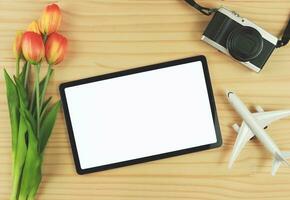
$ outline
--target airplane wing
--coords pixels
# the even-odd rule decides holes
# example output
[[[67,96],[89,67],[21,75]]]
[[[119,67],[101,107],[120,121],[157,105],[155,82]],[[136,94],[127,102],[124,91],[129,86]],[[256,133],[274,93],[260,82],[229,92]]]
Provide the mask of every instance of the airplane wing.
[[[249,140],[254,136],[252,132],[245,122],[243,122],[240,128],[239,128],[236,141],[234,145],[232,153],[230,158],[228,167],[231,168],[233,164],[237,158],[239,154]]]
[[[262,112],[258,112],[253,114],[254,116],[262,127],[265,127],[272,123],[274,121],[276,121],[283,118],[290,116],[290,110],[279,110],[281,111],[276,111]]]

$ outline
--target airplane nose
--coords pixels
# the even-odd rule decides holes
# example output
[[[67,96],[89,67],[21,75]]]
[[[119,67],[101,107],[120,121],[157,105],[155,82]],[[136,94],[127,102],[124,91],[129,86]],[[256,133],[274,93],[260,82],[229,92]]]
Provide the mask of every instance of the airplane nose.
[[[231,91],[227,89],[226,91],[225,89],[225,93],[228,98],[230,94],[234,92],[231,92]]]

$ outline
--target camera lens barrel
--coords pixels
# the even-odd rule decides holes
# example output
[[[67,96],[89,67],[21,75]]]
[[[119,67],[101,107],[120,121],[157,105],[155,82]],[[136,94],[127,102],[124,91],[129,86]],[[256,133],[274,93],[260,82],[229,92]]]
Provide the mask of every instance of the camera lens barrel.
[[[236,59],[242,62],[246,62],[256,58],[261,52],[263,48],[263,38],[259,32],[255,29],[251,27],[247,26],[243,26],[235,29],[228,35],[226,46],[229,51],[230,55]]]

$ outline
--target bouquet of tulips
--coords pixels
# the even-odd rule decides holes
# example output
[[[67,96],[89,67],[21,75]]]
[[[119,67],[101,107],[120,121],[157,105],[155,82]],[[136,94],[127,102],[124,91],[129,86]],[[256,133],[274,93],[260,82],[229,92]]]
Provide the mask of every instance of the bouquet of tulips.
[[[34,200],[40,183],[42,175],[41,170],[45,148],[52,131],[60,105],[59,101],[53,104],[51,102],[52,97],[46,98],[46,89],[53,72],[53,66],[59,64],[64,58],[67,47],[67,39],[57,32],[60,26],[62,18],[60,8],[55,4],[47,5],[38,21],[33,21],[25,32],[18,32],[13,47],[16,60],[16,75],[10,76],[5,69],[4,73],[6,84],[7,97],[10,117],[12,137],[12,189],[11,200]],[[47,63],[47,72],[44,77],[40,77],[41,65],[45,59]]]

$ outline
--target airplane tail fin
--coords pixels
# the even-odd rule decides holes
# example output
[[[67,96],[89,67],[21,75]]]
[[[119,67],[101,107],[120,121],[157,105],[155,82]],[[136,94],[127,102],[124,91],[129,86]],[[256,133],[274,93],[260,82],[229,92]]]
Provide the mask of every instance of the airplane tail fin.
[[[280,154],[275,154],[274,159],[273,157],[272,172],[272,176],[276,176],[275,175],[281,164],[282,163],[288,166],[289,168],[290,166],[290,165],[286,159],[289,159],[290,157],[290,152],[282,152],[280,156]]]

